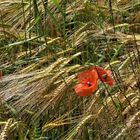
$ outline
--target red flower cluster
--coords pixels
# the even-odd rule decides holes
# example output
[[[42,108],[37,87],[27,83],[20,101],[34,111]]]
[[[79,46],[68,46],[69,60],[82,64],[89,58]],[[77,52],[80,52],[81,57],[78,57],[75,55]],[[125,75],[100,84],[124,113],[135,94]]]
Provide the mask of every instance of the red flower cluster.
[[[96,67],[93,67],[90,69],[83,72],[78,75],[78,78],[79,84],[77,84],[74,88],[75,92],[80,96],[88,96],[92,94],[93,94],[93,93],[98,87],[98,80],[100,80],[104,83],[109,84],[107,85],[112,86],[114,83],[114,81],[111,76],[111,71],[109,70],[104,70],[103,68],[95,66]]]

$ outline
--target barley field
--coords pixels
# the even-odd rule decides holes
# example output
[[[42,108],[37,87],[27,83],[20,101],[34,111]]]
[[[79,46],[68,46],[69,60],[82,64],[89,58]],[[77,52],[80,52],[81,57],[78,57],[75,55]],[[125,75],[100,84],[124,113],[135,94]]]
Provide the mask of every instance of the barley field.
[[[0,140],[140,140],[140,0],[0,0]]]

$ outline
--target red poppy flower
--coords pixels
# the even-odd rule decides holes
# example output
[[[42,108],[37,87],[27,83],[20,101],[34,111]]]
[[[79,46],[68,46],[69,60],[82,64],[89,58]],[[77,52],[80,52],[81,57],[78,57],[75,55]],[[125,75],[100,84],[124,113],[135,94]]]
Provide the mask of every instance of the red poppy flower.
[[[92,94],[93,94],[93,92],[97,89],[98,85],[98,76],[97,72],[93,69],[94,70],[88,70],[83,72],[78,75],[78,78],[79,84],[77,84],[74,88],[75,92],[80,96],[88,96]]]
[[[94,67],[92,69],[97,71],[99,79],[103,82],[109,84],[107,85],[112,86],[114,83],[114,81],[112,77],[111,76],[111,71],[109,70],[105,70],[102,68],[98,66]]]

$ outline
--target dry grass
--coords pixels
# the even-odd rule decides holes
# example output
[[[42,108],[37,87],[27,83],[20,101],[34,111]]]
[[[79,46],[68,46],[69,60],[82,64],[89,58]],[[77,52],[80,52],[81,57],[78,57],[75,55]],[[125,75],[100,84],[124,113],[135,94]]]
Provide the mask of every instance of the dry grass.
[[[138,140],[140,136],[139,126],[140,122],[140,48],[140,31],[139,20],[140,22],[139,12],[140,2],[136,0],[131,1],[127,0],[111,1],[106,2],[104,1],[92,2],[80,0],[74,1],[70,0],[66,1],[51,0],[47,1],[40,0],[26,1],[0,0],[0,70],[2,70],[4,75],[0,81],[0,136],[1,140],[41,140],[45,139],[50,140],[111,140],[120,140],[124,139],[133,140]],[[96,92],[92,96],[86,97],[80,97],[75,94],[73,88],[76,82],[76,77],[79,72],[93,65],[99,65],[111,69],[116,83],[112,88],[106,86],[101,84]]]

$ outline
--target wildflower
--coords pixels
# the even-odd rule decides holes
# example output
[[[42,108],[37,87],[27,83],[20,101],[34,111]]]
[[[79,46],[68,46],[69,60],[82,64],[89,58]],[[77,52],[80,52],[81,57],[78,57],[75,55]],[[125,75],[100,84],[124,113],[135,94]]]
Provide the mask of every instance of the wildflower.
[[[114,83],[114,81],[112,77],[111,76],[111,71],[109,70],[105,70],[101,67],[97,66],[93,67],[92,69],[97,71],[99,79],[104,83],[106,83],[110,86],[112,86]]]
[[[78,75],[78,78],[79,84],[77,84],[74,88],[75,92],[80,96],[88,96],[92,94],[93,94],[93,93],[98,87],[98,75],[96,71],[97,70],[92,69],[94,70],[88,70],[83,72]]]

